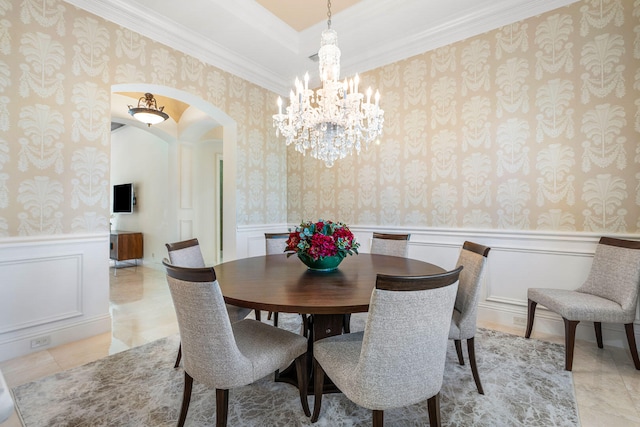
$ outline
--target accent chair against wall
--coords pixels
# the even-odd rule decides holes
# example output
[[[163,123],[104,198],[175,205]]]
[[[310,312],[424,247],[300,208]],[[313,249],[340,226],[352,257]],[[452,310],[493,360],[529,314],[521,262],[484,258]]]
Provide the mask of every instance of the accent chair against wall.
[[[525,337],[530,338],[532,331],[537,303],[542,305],[561,316],[565,324],[566,370],[572,370],[576,328],[580,320],[593,322],[598,347],[603,349],[602,330],[602,322],[624,324],[631,355],[636,369],[640,371],[640,360],[638,354],[634,330],[640,283],[640,241],[632,241],[607,237],[602,237],[598,243],[589,275],[584,284],[574,291],[548,288],[528,288],[528,319]]]

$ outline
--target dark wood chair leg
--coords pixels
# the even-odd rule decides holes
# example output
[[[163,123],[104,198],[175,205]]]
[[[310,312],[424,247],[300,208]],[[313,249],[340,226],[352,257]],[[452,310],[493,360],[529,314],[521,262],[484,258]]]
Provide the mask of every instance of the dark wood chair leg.
[[[307,315],[305,314],[300,314],[300,315],[302,318],[302,334],[304,337],[308,337],[309,327],[309,323],[310,323]]]
[[[192,388],[193,383],[193,379],[190,375],[185,372],[184,383],[183,399],[182,403],[181,410],[178,422],[178,427],[184,426],[189,406]]]
[[[229,389],[216,389],[216,427],[226,427],[227,423],[228,411],[228,405]]]
[[[594,322],[594,326],[597,344],[598,348],[602,349],[603,347],[602,333],[602,329],[601,322]]]
[[[638,355],[635,337],[634,330],[634,323],[630,323],[625,325],[625,329],[630,350],[632,358],[634,362],[635,368],[636,370],[640,370],[640,360]]]
[[[182,354],[181,353],[181,343],[180,343],[178,352],[176,360],[174,366],[174,368],[178,368],[180,363]]]
[[[382,410],[373,410],[373,427],[383,427],[384,425],[384,411]]]
[[[527,326],[525,334],[525,338],[530,338],[532,331],[537,303],[537,302],[534,301],[530,299],[528,299],[528,305]]]
[[[434,396],[428,399],[429,427],[441,427],[440,410],[440,404],[439,400],[440,392]]]
[[[296,365],[296,369],[297,379],[301,403],[304,412],[307,417],[311,415],[308,403],[307,395],[308,391],[308,379],[306,363],[306,353],[305,353],[297,357],[295,361]]]
[[[320,411],[323,392],[324,376],[324,371],[318,362],[314,358],[313,362],[314,372],[314,408],[313,415],[311,418],[311,422],[314,423],[318,421]]]
[[[575,338],[576,328],[579,322],[580,321],[571,321],[567,319],[563,318],[565,326],[565,353],[566,351],[565,359],[565,370],[570,371],[572,370],[573,357],[575,344]]]
[[[273,315],[273,319],[274,319],[273,324],[276,328],[278,325],[278,320],[279,314],[278,312],[274,312]]]
[[[260,310],[254,310],[255,314],[255,320],[260,321],[261,321],[261,314]]]
[[[464,359],[463,355],[462,350],[461,340],[454,340],[455,347],[458,359],[460,365],[464,365]]]
[[[467,339],[467,346],[469,359],[473,377],[479,393],[480,394],[484,395],[484,393],[481,382],[480,380],[476,361],[475,352],[474,337]]]
[[[344,314],[343,321],[343,329],[344,333],[350,333],[350,322],[351,314]]]
[[[271,320],[273,312],[269,311],[268,314],[267,320]]]

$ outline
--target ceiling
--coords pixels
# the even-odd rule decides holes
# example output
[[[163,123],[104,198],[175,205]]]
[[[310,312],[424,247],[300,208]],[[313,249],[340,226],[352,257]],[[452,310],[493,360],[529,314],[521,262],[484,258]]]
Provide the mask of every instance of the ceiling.
[[[318,64],[308,57],[318,52],[321,31],[327,27],[327,3],[323,0],[191,0],[187,2],[171,0],[65,0],[69,3],[123,26],[286,97],[296,76],[302,77],[307,70],[312,78],[310,85],[318,84]],[[337,31],[342,54],[341,75],[346,77],[394,62],[572,3],[576,0],[332,0],[332,29]]]

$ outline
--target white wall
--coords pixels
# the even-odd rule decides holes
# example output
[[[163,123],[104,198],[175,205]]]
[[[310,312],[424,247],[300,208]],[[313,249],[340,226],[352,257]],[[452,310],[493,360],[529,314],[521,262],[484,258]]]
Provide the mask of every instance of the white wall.
[[[195,215],[194,221],[195,225],[194,235],[198,237],[205,260],[210,264],[218,263],[221,258],[218,254],[218,243],[220,239],[219,214],[218,215],[219,205],[217,201],[219,193],[219,183],[217,159],[222,158],[223,150],[223,141],[219,140],[208,140],[195,144],[195,154],[196,158],[193,165],[194,174],[197,178],[193,184]]]
[[[143,232],[144,262],[159,263],[166,255],[165,243],[169,241],[170,233],[169,190],[169,143],[155,136],[149,132],[130,126],[126,126],[113,132],[111,140],[111,187],[115,184],[133,183],[136,197],[136,203],[133,214],[114,214],[112,229]]]
[[[216,235],[219,231],[216,222],[216,205],[215,200],[218,181],[216,174],[216,155],[222,155],[223,147],[222,140],[208,140],[192,142],[168,142],[146,131],[133,126],[126,126],[112,132],[111,171],[111,185],[133,182],[137,201],[133,214],[114,214],[113,229],[142,232],[144,243],[144,263],[152,267],[160,268],[162,259],[167,257],[165,243],[197,237],[200,241],[204,257],[208,264],[214,264],[217,259]]]

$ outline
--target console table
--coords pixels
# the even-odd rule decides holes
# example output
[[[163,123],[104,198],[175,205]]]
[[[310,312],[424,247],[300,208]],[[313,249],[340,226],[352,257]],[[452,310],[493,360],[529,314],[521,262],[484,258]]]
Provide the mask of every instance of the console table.
[[[110,238],[110,259],[115,260],[114,275],[116,275],[116,271],[118,267],[117,263],[120,261],[135,260],[135,265],[137,265],[137,260],[143,258],[143,237],[141,232],[117,231],[111,231]],[[124,266],[130,266],[130,264]]]

